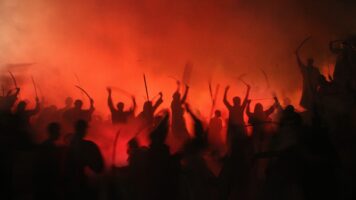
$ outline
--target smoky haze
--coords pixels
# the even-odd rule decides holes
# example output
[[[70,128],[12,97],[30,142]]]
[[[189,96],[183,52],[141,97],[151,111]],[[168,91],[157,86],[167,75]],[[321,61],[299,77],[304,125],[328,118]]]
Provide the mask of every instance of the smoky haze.
[[[165,106],[169,105],[171,95],[177,86],[171,76],[181,80],[185,65],[188,61],[194,64],[190,85],[192,93],[188,101],[202,111],[210,102],[208,87],[209,79],[214,84],[221,83],[219,100],[221,100],[223,87],[229,84],[233,87],[230,96],[234,94],[243,95],[245,89],[242,83],[236,80],[239,75],[247,73],[244,80],[252,85],[252,98],[270,97],[272,92],[277,92],[278,96],[291,98],[296,105],[299,101],[301,78],[295,61],[294,50],[305,37],[312,36],[311,40],[305,46],[302,51],[303,58],[311,56],[315,58],[316,63],[324,73],[328,73],[328,66],[334,60],[327,47],[329,41],[345,37],[356,32],[355,2],[347,1],[327,0],[323,1],[291,0],[257,0],[253,1],[243,0],[190,0],[184,1],[138,0],[117,1],[111,0],[64,0],[58,1],[36,0],[27,1],[21,0],[1,0],[0,5],[0,54],[2,77],[2,84],[6,87],[12,87],[12,82],[6,73],[9,69],[15,74],[22,89],[21,98],[33,101],[34,93],[30,76],[33,76],[39,89],[40,96],[45,96],[46,104],[54,103],[61,107],[66,96],[86,99],[73,85],[81,85],[94,97],[98,113],[107,115],[105,86],[117,86],[136,95],[139,106],[143,103],[145,95],[142,74],[147,74],[150,95],[154,96],[161,90],[164,94]],[[115,101],[121,100],[129,104],[131,100],[117,91],[114,95]],[[260,68],[267,73],[271,85],[271,89],[266,89],[266,81]],[[17,63],[34,63],[31,65],[7,65]]]

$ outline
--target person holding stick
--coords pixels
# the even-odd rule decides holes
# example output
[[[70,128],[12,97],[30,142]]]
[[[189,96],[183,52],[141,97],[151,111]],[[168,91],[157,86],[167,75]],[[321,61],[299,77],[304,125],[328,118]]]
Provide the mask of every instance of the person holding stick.
[[[134,112],[136,108],[136,101],[134,96],[131,97],[133,105],[132,106],[129,110],[125,111],[124,108],[124,103],[122,102],[118,102],[115,109],[112,99],[112,90],[109,86],[107,89],[108,93],[108,106],[110,110],[111,114],[112,123],[115,124],[122,124],[127,122],[129,118],[134,116]]]

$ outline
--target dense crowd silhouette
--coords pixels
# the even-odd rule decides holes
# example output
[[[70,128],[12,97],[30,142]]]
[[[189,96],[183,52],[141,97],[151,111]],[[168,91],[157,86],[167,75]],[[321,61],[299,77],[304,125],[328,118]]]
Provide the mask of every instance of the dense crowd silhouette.
[[[21,88],[9,89],[0,96],[0,111],[1,199],[112,199],[155,200],[166,199],[189,200],[198,199],[209,200],[218,199],[222,200],[239,199],[245,200],[262,199],[270,200],[301,199],[353,199],[356,190],[355,186],[356,164],[355,154],[356,108],[356,38],[351,37],[345,40],[330,42],[330,49],[336,56],[335,73],[327,77],[323,76],[314,65],[312,58],[308,58],[305,64],[299,53],[306,40],[302,42],[295,52],[299,69],[303,78],[302,96],[299,104],[306,110],[299,113],[292,104],[282,105],[277,97],[273,95],[274,104],[266,108],[258,101],[251,109],[250,86],[243,81],[246,92],[245,97],[234,96],[231,103],[228,96],[230,86],[226,86],[223,101],[229,114],[228,119],[222,119],[221,110],[213,110],[212,115],[208,122],[203,121],[189,105],[187,96],[194,96],[189,90],[189,85],[177,82],[177,90],[173,93],[170,109],[158,109],[164,100],[162,93],[144,103],[142,111],[137,112],[136,98],[132,96],[132,106],[125,110],[124,103],[118,102],[115,106],[111,88],[107,88],[108,97],[107,102],[111,115],[111,121],[117,128],[113,148],[115,152],[121,133],[130,132],[132,136],[126,145],[128,166],[106,166],[102,153],[97,144],[86,137],[101,120],[92,118],[95,111],[94,100],[88,95],[90,104],[88,109],[84,109],[83,101],[67,97],[62,108],[54,106],[43,107],[39,98],[35,98],[35,108],[28,108],[25,101],[18,101],[18,97],[21,92]],[[38,133],[46,131],[46,137],[40,144],[33,139]],[[192,119],[193,131],[189,132],[185,115]],[[168,138],[173,142],[173,146],[167,143]],[[142,136],[148,144],[142,143]]]

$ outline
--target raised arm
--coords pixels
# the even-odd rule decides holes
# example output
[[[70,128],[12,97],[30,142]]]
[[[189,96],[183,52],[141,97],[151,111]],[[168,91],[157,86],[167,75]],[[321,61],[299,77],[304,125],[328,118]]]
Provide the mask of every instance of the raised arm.
[[[34,109],[30,110],[27,111],[30,116],[35,115],[38,113],[39,113],[40,109],[40,102],[37,96],[36,99],[36,105]]]
[[[244,100],[243,99],[242,108],[244,109],[246,106],[248,102],[250,92],[251,86],[249,85],[247,85],[247,89]]]
[[[91,97],[90,100],[90,107],[88,111],[91,113],[93,113],[95,109],[94,106],[94,101]]]
[[[189,86],[187,85],[185,85],[185,91],[183,96],[181,100],[181,103],[184,104],[187,98],[188,93],[189,89]]]
[[[296,57],[299,68],[302,69],[303,66],[305,66],[300,57],[299,53],[299,49],[298,48],[295,52]]]
[[[16,87],[15,92],[13,95],[12,92],[14,90],[10,90],[8,91],[6,96],[10,96],[17,97],[18,93],[19,95],[20,89],[21,88],[17,88]]]
[[[156,102],[153,107],[153,111],[155,111],[163,102],[163,95],[161,91],[159,94],[159,96],[160,96],[158,100]]]
[[[265,115],[267,116],[271,115],[274,111],[276,107],[276,104],[277,103],[273,104],[270,108],[265,111]]]
[[[130,97],[132,98],[132,106],[130,110],[131,112],[135,112],[136,108],[137,108],[137,104],[134,96]]]
[[[232,107],[232,105],[228,102],[227,97],[228,90],[230,89],[230,86],[226,86],[223,99],[223,102],[228,109],[231,109]]]
[[[112,99],[112,92],[111,88],[108,87],[107,89],[108,93],[108,103],[107,101],[108,105],[108,106],[111,112],[114,112],[115,110]]]
[[[276,107],[278,111],[282,111],[283,109],[283,108],[278,99],[277,96],[272,97],[274,98],[275,103],[275,107]]]
[[[185,107],[188,114],[190,115],[194,122],[194,129],[195,139],[203,139],[204,137],[204,130],[203,125],[201,121],[192,111],[189,105],[187,104],[185,104]]]
[[[250,116],[251,118],[252,114],[250,110],[250,106],[251,100],[248,100],[247,102],[247,106],[246,113],[249,118]]]

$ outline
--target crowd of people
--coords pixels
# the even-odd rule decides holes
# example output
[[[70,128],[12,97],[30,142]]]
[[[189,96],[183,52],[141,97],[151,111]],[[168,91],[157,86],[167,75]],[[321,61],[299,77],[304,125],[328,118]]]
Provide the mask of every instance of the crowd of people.
[[[122,101],[114,105],[111,88],[107,88],[108,96],[108,107],[111,113],[112,124],[122,127],[127,126],[133,133],[127,144],[128,166],[106,166],[102,153],[97,144],[86,137],[93,122],[94,100],[90,98],[90,108],[84,109],[82,100],[73,101],[70,97],[65,100],[66,106],[59,109],[55,106],[42,107],[37,97],[35,109],[29,109],[25,101],[17,101],[21,90],[17,87],[0,96],[0,115],[1,195],[2,199],[150,199],[154,200],[165,199],[189,200],[202,199],[241,199],[245,200],[254,199],[353,199],[355,188],[355,163],[354,152],[356,109],[355,105],[356,95],[356,58],[355,39],[350,38],[343,41],[330,42],[330,48],[337,57],[333,76],[325,78],[308,58],[306,65],[299,55],[302,44],[295,52],[299,68],[303,78],[303,89],[300,105],[306,109],[302,112],[297,112],[293,105],[281,105],[278,98],[274,96],[274,104],[267,108],[257,102],[252,110],[249,95],[251,87],[246,83],[246,93],[243,98],[236,96],[230,101],[228,96],[230,85],[225,88],[223,102],[230,115],[225,123],[220,110],[215,110],[209,122],[204,122],[192,109],[188,103],[189,87],[178,84],[178,89],[172,94],[171,108],[158,111],[163,101],[163,94],[159,93],[157,100],[148,100],[144,103],[142,111],[136,115],[136,100],[132,96],[132,107],[126,110]],[[35,142],[33,138],[44,129],[47,134],[46,139],[40,143]],[[188,129],[185,114],[192,118],[193,130]],[[137,138],[146,133],[147,145]],[[168,136],[174,142],[174,147],[167,143]]]

